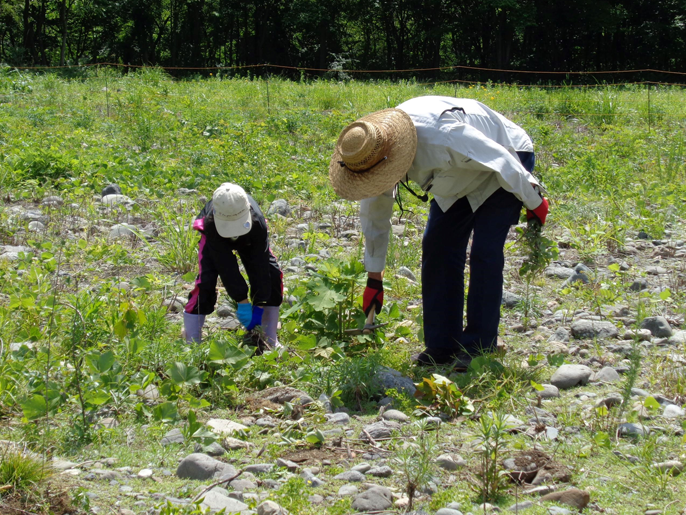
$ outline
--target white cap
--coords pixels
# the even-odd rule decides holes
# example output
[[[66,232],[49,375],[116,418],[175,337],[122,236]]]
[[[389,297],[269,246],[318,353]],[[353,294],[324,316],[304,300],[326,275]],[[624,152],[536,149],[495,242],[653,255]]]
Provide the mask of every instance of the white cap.
[[[229,238],[237,237],[246,234],[250,231],[252,226],[251,211],[248,197],[243,188],[235,184],[229,183],[223,183],[220,187],[216,189],[213,195],[213,209],[215,225],[217,231],[222,237]]]

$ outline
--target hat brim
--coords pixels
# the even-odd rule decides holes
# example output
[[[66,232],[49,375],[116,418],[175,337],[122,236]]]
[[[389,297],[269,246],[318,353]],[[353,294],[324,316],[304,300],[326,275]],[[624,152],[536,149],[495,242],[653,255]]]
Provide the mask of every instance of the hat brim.
[[[251,211],[248,210],[247,214],[239,219],[230,221],[218,219],[215,213],[214,221],[216,229],[220,236],[227,238],[235,238],[246,234],[251,231],[252,226]]]
[[[368,171],[355,172],[342,165],[342,158],[337,145],[330,162],[329,171],[330,181],[335,191],[340,197],[350,200],[360,200],[377,196],[393,188],[405,175],[411,166],[415,156],[417,145],[416,129],[409,115],[400,109],[384,109],[370,114],[357,120],[382,125],[388,138],[386,154],[386,159],[371,167]]]

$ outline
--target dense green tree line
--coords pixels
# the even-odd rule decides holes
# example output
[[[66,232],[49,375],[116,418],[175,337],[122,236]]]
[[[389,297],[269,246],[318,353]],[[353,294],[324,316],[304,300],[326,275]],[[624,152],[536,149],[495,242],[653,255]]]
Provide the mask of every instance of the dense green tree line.
[[[263,63],[328,69],[335,62],[340,67],[360,69],[402,69],[461,65],[478,67],[556,71],[649,68],[683,71],[686,60],[686,0],[575,0],[564,2],[551,0],[61,0],[0,0],[0,62],[12,65],[50,65],[104,62],[188,67],[253,65]]]

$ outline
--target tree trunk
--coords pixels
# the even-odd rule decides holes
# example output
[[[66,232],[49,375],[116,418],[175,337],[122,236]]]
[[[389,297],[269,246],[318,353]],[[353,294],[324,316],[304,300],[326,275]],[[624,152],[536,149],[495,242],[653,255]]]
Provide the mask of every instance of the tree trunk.
[[[60,66],[64,66],[65,64],[66,49],[67,43],[67,11],[66,0],[62,0],[60,7],[61,11],[61,41],[60,62]]]

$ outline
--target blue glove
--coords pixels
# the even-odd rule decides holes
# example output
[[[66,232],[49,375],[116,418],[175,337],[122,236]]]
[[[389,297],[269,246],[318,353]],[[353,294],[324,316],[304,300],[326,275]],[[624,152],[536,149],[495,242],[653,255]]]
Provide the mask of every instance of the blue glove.
[[[237,317],[240,322],[246,329],[251,329],[248,327],[251,323],[253,318],[253,307],[251,303],[239,303],[237,306]]]
[[[264,311],[263,307],[255,306],[252,312],[252,318],[250,324],[246,326],[246,330],[251,330],[258,326],[262,325],[262,318]]]

